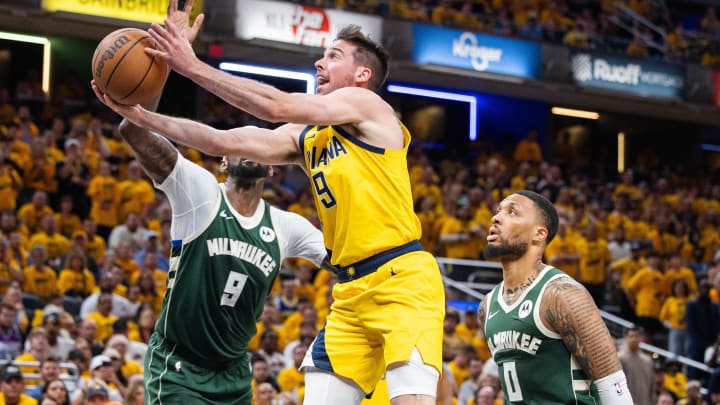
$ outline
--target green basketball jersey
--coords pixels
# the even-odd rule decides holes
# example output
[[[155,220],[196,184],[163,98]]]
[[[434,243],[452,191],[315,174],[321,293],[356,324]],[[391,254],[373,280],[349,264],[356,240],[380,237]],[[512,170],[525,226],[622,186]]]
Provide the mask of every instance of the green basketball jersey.
[[[489,292],[485,329],[488,345],[498,366],[498,372],[507,403],[516,404],[595,404],[600,402],[590,395],[590,380],[563,343],[559,335],[545,327],[540,318],[540,299],[548,282],[567,275],[560,270],[547,266],[520,298],[511,305],[505,304],[502,297],[503,282]]]
[[[281,259],[280,248],[270,215],[270,207],[266,202],[263,217],[257,226],[251,229],[244,229],[233,215],[222,193],[220,193],[220,203],[217,211],[207,227],[193,237],[183,241],[173,241],[167,288],[160,315],[155,330],[168,341],[178,346],[177,354],[204,367],[218,367],[245,358],[247,342],[256,334],[256,321],[261,314],[267,297],[277,275]]]

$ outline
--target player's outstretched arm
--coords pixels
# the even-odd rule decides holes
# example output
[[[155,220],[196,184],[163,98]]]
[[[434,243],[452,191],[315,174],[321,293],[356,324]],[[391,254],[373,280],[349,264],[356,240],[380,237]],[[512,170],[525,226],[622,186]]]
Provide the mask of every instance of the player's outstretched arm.
[[[144,171],[158,184],[163,182],[171,172],[177,163],[178,155],[177,149],[162,137],[132,123],[124,118],[120,125],[120,135],[131,148]],[[169,0],[167,11],[167,19],[175,24],[179,32],[190,42],[194,41],[202,25],[204,17],[201,13],[191,25],[190,23],[190,15],[195,0],[186,0],[183,10],[178,8],[178,0]],[[156,111],[161,97],[161,93],[143,106],[150,111]],[[100,97],[97,87],[92,83],[93,90]],[[166,75],[164,80],[168,80]]]
[[[240,127],[228,130],[219,130],[202,123],[182,118],[172,117],[147,110],[139,105],[130,106],[117,103],[108,96],[102,93],[96,92],[97,97],[105,104],[134,125],[148,129],[176,142],[195,148],[206,154],[213,156],[238,155],[260,163],[269,164],[278,164],[301,163],[301,157],[298,141],[299,134],[304,127],[292,124],[286,124],[274,130],[265,129],[251,126]]]
[[[301,124],[322,124],[329,125],[350,123],[356,124],[376,117],[378,110],[386,111],[389,117],[394,117],[392,110],[379,96],[370,90],[352,87],[339,89],[327,95],[319,96],[300,93],[287,93],[263,83],[225,73],[199,60],[187,39],[172,21],[166,19],[165,28],[154,23],[148,32],[159,43],[159,49],[146,48],[147,53],[165,60],[171,68],[235,107],[245,111],[263,120],[271,122],[287,122]]]
[[[586,373],[598,390],[602,404],[624,405],[632,402],[615,344],[591,296],[583,286],[568,276],[549,282],[542,298],[540,311],[543,322],[560,335],[566,347]]]

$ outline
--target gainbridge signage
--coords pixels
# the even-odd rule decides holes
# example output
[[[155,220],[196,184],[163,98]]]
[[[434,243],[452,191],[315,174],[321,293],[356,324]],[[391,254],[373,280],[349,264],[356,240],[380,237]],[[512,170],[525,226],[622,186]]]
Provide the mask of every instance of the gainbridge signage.
[[[43,0],[43,8],[49,11],[61,11],[89,15],[133,21],[162,23],[166,15],[168,0]],[[192,18],[203,11],[203,0],[196,0],[193,9]]]
[[[309,6],[300,5],[287,2],[256,0],[237,0],[235,27],[236,36],[243,39],[262,39],[314,47],[325,47],[331,43],[340,29],[349,24],[356,24],[361,26],[364,32],[377,42],[382,42],[382,21],[379,17]]]

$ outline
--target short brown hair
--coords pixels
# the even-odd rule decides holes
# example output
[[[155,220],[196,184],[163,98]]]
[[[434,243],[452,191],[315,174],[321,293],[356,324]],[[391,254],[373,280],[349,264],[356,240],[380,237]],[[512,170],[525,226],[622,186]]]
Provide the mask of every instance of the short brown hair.
[[[388,62],[390,55],[381,45],[376,43],[368,36],[362,33],[362,28],[354,24],[350,24],[341,29],[337,35],[336,40],[343,40],[354,44],[357,48],[353,55],[355,59],[359,64],[367,66],[371,70],[372,74],[369,83],[370,90],[376,90],[384,83],[388,76]]]

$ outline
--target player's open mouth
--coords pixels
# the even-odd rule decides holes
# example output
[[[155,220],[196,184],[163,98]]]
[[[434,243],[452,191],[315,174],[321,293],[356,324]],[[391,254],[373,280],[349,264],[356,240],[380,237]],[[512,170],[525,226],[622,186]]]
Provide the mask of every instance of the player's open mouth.
[[[488,235],[486,239],[489,242],[496,240],[499,237],[497,229],[491,226],[488,231]]]
[[[326,78],[318,75],[317,80],[318,85],[320,85],[328,83],[330,81]]]

